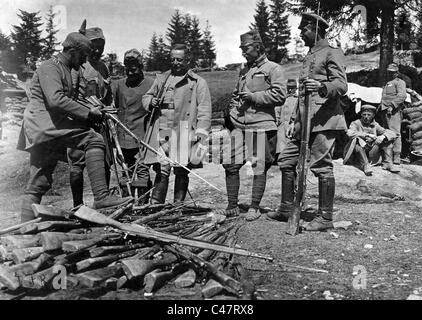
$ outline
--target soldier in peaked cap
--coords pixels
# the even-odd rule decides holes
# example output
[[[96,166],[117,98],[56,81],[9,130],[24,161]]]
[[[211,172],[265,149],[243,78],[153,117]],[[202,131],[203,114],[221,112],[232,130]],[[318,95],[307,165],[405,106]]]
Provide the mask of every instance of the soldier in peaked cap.
[[[154,81],[151,77],[144,77],[142,54],[136,49],[130,49],[124,55],[124,62],[126,77],[111,82],[111,87],[114,99],[116,109],[118,110],[118,119],[127,126],[140,140],[144,140],[145,132],[145,122],[148,111],[142,106],[142,99],[144,95],[151,87]],[[117,132],[120,145],[126,162],[130,168],[134,167],[136,160],[135,156],[139,153],[139,149],[137,141],[128,135],[119,127],[117,127]],[[132,183],[132,194],[135,194],[136,189],[138,192],[138,196],[144,195],[152,186],[149,173],[149,167],[141,164],[138,168],[135,179]],[[143,197],[143,203],[148,203],[148,196]]]
[[[115,207],[128,202],[131,198],[121,199],[110,195],[105,179],[104,156],[105,143],[102,136],[94,131],[91,127],[92,123],[98,123],[102,121],[103,115],[99,108],[87,108],[73,99],[74,93],[72,84],[71,69],[78,70],[85,62],[91,50],[91,41],[80,33],[71,33],[64,39],[62,52],[41,64],[35,73],[31,83],[31,94],[30,101],[24,113],[23,125],[17,149],[28,151],[30,155],[30,176],[22,203],[21,220],[26,221],[34,219],[34,215],[31,205],[35,203],[40,203],[43,195],[51,188],[52,180],[52,174],[59,159],[60,154],[58,150],[64,151],[68,148],[74,148],[80,150],[84,153],[89,178],[94,196],[94,207],[98,209]]]
[[[101,100],[106,105],[110,105],[113,99],[109,82],[109,71],[106,65],[100,60],[104,51],[105,39],[102,29],[98,27],[86,28],[86,20],[84,20],[79,32],[84,35],[90,40],[92,49],[88,59],[78,71],[72,69],[72,80],[76,96],[80,95],[84,97],[95,96]],[[83,203],[83,188],[84,184],[83,171],[85,167],[85,161],[84,154],[81,150],[75,149],[67,149],[68,159],[70,167],[70,183],[73,199],[73,204],[75,208]],[[109,184],[111,160],[109,147],[106,145],[106,156],[105,160],[106,170],[106,178]],[[96,130],[101,132],[101,128]]]
[[[329,26],[326,20],[314,13],[304,13],[300,24],[301,36],[309,50],[304,60],[299,79],[300,87],[300,102],[296,112],[294,132],[286,147],[281,153],[278,161],[282,174],[282,190],[281,203],[277,212],[269,213],[269,217],[279,220],[286,221],[293,209],[295,176],[299,155],[302,112],[304,107],[304,92],[311,93],[311,104],[310,109],[311,123],[310,148],[310,169],[318,177],[319,185],[319,206],[316,218],[306,226],[306,230],[313,231],[321,231],[332,228],[333,203],[335,190],[335,182],[332,159],[335,141],[338,133],[347,129],[343,111],[340,104],[340,97],[347,92],[347,83],[344,56],[341,48],[332,48],[325,38],[326,30]]]
[[[380,110],[381,124],[382,126],[395,132],[398,137],[394,143],[393,148],[383,155],[383,169],[396,173],[400,171],[396,165],[400,165],[400,157],[402,145],[401,138],[402,108],[407,96],[406,91],[406,84],[403,80],[399,78],[399,69],[397,64],[393,63],[387,67],[389,80],[383,89]]]
[[[240,35],[240,47],[247,62],[245,66],[240,72],[237,84],[233,92],[230,104],[229,119],[232,125],[231,144],[231,162],[223,165],[225,169],[227,194],[228,194],[228,206],[223,212],[226,216],[239,215],[238,199],[240,182],[239,170],[249,160],[253,165],[254,176],[253,181],[251,205],[245,217],[249,221],[258,219],[261,214],[259,206],[265,190],[267,172],[275,160],[277,140],[277,129],[275,111],[275,106],[284,104],[286,97],[286,88],[283,73],[280,65],[268,60],[265,51],[260,35],[255,29]],[[248,152],[246,157],[241,156],[239,161],[238,154],[244,150]]]

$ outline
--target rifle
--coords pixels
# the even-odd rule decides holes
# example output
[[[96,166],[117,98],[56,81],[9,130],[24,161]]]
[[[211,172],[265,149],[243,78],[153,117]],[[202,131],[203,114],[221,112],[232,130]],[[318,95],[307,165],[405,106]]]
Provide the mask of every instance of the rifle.
[[[294,209],[292,215],[289,217],[287,229],[286,233],[290,235],[297,235],[299,231],[299,224],[301,211],[304,204],[306,189],[306,180],[308,168],[307,167],[307,162],[309,151],[308,147],[311,128],[310,122],[311,118],[310,115],[310,111],[311,93],[307,92],[309,93],[305,93],[304,102],[304,110],[302,120],[300,149],[298,163],[298,184],[297,182],[298,187],[297,191],[295,195],[294,204]]]

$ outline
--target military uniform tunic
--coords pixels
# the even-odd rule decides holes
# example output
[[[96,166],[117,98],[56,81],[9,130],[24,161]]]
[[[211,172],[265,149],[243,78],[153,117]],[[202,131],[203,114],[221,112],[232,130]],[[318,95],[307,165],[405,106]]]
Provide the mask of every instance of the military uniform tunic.
[[[343,111],[340,102],[340,97],[347,92],[347,81],[345,69],[345,62],[344,55],[341,49],[331,47],[326,39],[321,39],[314,47],[310,49],[303,63],[299,79],[300,84],[306,79],[314,79],[320,82],[324,85],[324,90],[311,93],[311,105],[310,109],[311,123],[310,149],[311,153],[310,164],[310,168],[315,175],[329,177],[333,176],[333,171],[332,156],[334,149],[334,144],[338,131],[346,131],[347,127]],[[296,111],[295,128],[294,138],[289,141],[287,146],[280,155],[279,164],[281,169],[294,170],[297,164],[299,155],[301,124],[304,105],[304,89],[301,84],[300,92],[300,100],[299,107]]]

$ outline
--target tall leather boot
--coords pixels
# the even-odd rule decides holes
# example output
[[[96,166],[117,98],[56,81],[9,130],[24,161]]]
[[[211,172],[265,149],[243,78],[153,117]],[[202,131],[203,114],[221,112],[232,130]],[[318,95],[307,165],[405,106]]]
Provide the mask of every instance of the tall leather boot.
[[[169,177],[160,173],[161,174],[157,174],[154,183],[154,188],[152,192],[151,199],[151,204],[161,204],[165,203],[166,198],[167,194],[169,181]]]
[[[100,148],[91,148],[86,151],[86,166],[88,174],[91,184],[92,191],[94,196],[94,209],[109,209],[129,203],[134,198],[130,197],[119,198],[113,195],[109,195],[109,190],[107,186],[105,169],[104,154],[104,150]]]
[[[83,168],[76,167],[72,166],[69,173],[71,191],[72,193],[73,202],[73,206],[74,208],[79,206],[83,204],[83,189],[84,185]]]
[[[189,178],[188,175],[175,175],[174,190],[174,203],[179,203],[184,201],[186,197],[188,189],[189,182]]]
[[[35,219],[35,216],[32,208],[32,204],[40,204],[42,196],[38,194],[25,194],[22,200],[21,211],[21,223],[26,222]]]
[[[398,173],[401,171],[394,165],[393,164],[393,152],[392,148],[393,146],[391,144],[383,148],[382,167],[383,169],[391,172],[392,173]]]
[[[317,217],[309,223],[306,227],[306,231],[323,231],[334,228],[332,221],[333,219],[333,207],[335,191],[335,177],[319,177],[318,181],[319,183],[319,206],[318,210]]]
[[[281,202],[279,207],[276,212],[268,212],[267,215],[269,218],[274,219],[280,221],[288,221],[290,215],[294,208],[293,201],[294,203],[294,195],[295,175],[295,171],[286,170],[281,171]]]

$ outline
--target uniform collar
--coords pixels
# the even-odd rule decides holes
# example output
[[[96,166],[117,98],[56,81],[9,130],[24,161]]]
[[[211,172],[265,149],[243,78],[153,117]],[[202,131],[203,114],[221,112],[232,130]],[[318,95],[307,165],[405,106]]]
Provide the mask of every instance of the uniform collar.
[[[314,53],[324,48],[329,47],[329,43],[327,39],[321,39],[316,43],[314,47],[312,47],[309,51],[310,53]]]
[[[195,80],[199,79],[198,78],[198,75],[195,73],[190,69],[188,69],[188,71],[183,75],[181,80],[185,79],[185,78],[189,77]],[[171,76],[171,70],[170,70],[163,74],[164,77],[166,77],[170,74]]]
[[[258,67],[258,68],[260,67],[267,62],[268,62],[268,60],[266,54],[263,54],[255,60],[250,66],[251,68],[254,67]]]
[[[69,68],[70,68],[70,59],[65,56],[62,52],[61,52],[57,54],[57,59],[63,64]]]
[[[371,123],[367,125],[365,125],[361,119],[359,119],[361,123],[362,126],[367,127],[374,127],[375,125],[375,119],[373,119]]]

